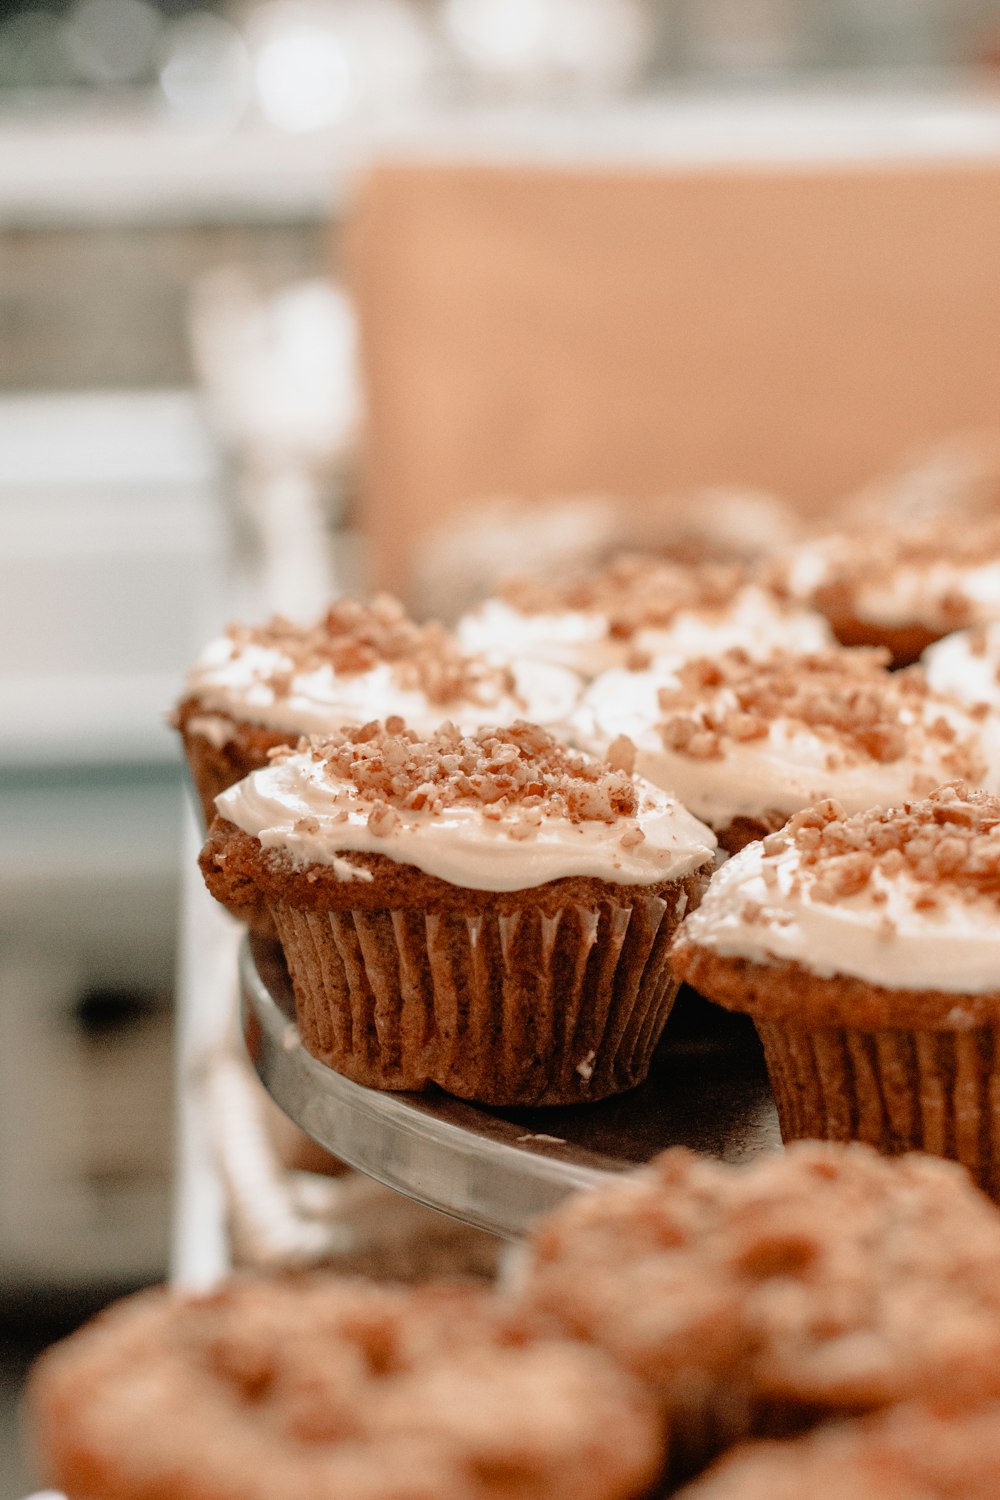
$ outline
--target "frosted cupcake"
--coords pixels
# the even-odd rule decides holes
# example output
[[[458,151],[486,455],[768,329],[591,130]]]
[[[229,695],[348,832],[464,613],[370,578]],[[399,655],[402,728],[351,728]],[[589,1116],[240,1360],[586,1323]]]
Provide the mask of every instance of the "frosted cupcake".
[[[450,724],[424,739],[392,720],[344,731],[283,756],[218,797],[219,814],[202,855],[202,869],[211,892],[233,910],[263,902],[275,922],[290,969],[303,1043],[314,1056],[360,1083],[391,1089],[422,1089],[433,1083],[460,1096],[497,1104],[550,1104],[602,1097],[631,1087],[643,1079],[676,990],[665,955],[680,916],[698,899],[712,860],[715,838],[671,797],[600,761],[571,753],[538,726],[521,723],[464,736]]]
[[[920,671],[890,675],[881,653],[835,649],[804,656],[777,650],[760,662],[737,650],[677,667],[607,673],[588,688],[577,716],[579,741],[594,752],[630,756],[638,774],[673,792],[687,808],[716,831],[721,847],[731,852],[781,826],[792,813],[824,798],[835,797],[849,813],[901,801],[955,778],[993,787],[1000,778],[1000,736],[976,714],[930,689]]]
[[[831,641],[829,631],[819,614],[784,602],[747,578],[741,568],[707,564],[693,568],[648,557],[623,557],[605,566],[557,582],[530,577],[508,580],[492,598],[458,622],[458,637],[465,647],[499,660],[535,659],[566,666],[588,679],[615,667],[642,666],[661,657],[684,660],[737,645],[759,655],[778,645],[794,645],[803,650],[818,650]]]
[[[911,1399],[983,1400],[1000,1393],[1000,1216],[955,1165],[915,1154],[888,1161],[862,1146],[801,1143],[743,1166],[728,1165],[679,1149],[666,1152],[646,1169],[569,1199],[544,1220],[528,1247],[517,1292],[525,1307],[577,1338],[593,1343],[647,1385],[660,1402],[671,1441],[671,1471],[691,1470],[735,1440],[797,1431],[827,1418],[881,1409]]]
[[[1000,619],[1000,519],[996,515],[959,524],[947,516],[896,530],[883,524],[829,535],[803,543],[766,574],[770,585],[798,604],[819,610],[828,620],[838,640],[847,646],[876,645],[888,648],[897,667],[915,661],[929,644],[953,631]]]
[[[120,1303],[45,1355],[30,1379],[29,1412],[41,1472],[74,1500],[446,1500],[623,1500],[646,1491],[660,1466],[662,1442],[649,1397],[598,1353],[550,1336],[505,1313],[487,1294],[446,1286],[409,1290],[320,1275],[294,1279],[235,1278],[212,1295],[182,1298],[149,1291]]]
[[[577,676],[539,661],[504,667],[465,652],[442,625],[413,623],[396,600],[381,595],[368,604],[339,599],[317,623],[303,627],[277,617],[261,627],[235,626],[208,646],[188,676],[184,696],[175,715],[208,824],[212,819],[217,794],[266,762],[269,749],[297,742],[299,737],[399,714],[419,731],[429,731],[447,718],[464,730],[526,717],[554,728],[565,724],[581,690]]]
[[[917,1147],[959,1160],[989,1193],[1000,1196],[1000,1067],[1000,798],[950,785],[917,802],[849,817],[835,802],[796,815],[783,831],[745,849],[718,872],[700,910],[682,927],[672,955],[677,972],[711,1000],[751,1015],[762,1039],[785,1140],[803,1136],[865,1140],[887,1154]]]

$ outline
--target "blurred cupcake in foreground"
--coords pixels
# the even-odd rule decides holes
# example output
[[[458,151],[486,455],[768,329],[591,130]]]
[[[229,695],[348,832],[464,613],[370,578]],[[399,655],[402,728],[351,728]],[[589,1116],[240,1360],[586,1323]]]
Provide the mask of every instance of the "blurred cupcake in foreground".
[[[907,1404],[865,1419],[828,1425],[799,1439],[741,1445],[677,1495],[677,1500],[816,1500],[995,1500],[1000,1494],[1000,1405],[994,1402],[963,1411],[940,1411],[920,1404]]]
[[[695,815],[714,829],[722,847],[730,852],[782,826],[792,813],[826,797],[836,797],[849,812],[902,801],[955,778],[993,787],[1000,778],[1000,735],[955,701],[930,691],[920,670],[891,675],[881,653],[833,648],[810,656],[776,651],[760,662],[738,649],[678,666],[606,673],[587,689],[577,716],[577,734],[581,743],[596,754],[623,754],[639,775],[672,792]]]
[[[516,1290],[524,1305],[576,1338],[591,1342],[646,1384],[661,1404],[671,1447],[672,1473],[689,1472],[731,1443],[750,1436],[792,1433],[831,1417],[875,1410],[911,1399],[944,1399],[959,1407],[1000,1394],[1000,1216],[955,1165],[914,1154],[890,1161],[861,1146],[802,1143],[742,1166],[726,1165],[679,1148],[665,1153],[641,1171],[568,1200],[545,1219],[529,1244]]]
[[[418,731],[429,731],[447,718],[464,730],[526,718],[555,728],[565,724],[576,702],[581,684],[573,674],[540,662],[522,662],[508,668],[468,654],[439,623],[415,624],[393,598],[381,595],[368,604],[340,599],[314,625],[300,626],[278,617],[259,627],[235,625],[209,645],[188,676],[184,696],[175,715],[208,824],[212,820],[216,795],[267,761],[268,750],[308,735],[401,714]]]
[[[838,640],[847,646],[870,645],[887,647],[897,667],[916,661],[928,645],[953,631],[1000,619],[1000,514],[959,522],[946,515],[896,530],[884,523],[831,534],[803,543],[765,571],[768,584],[791,601],[820,611],[828,620]]]
[[[921,801],[852,816],[831,801],[794,816],[783,831],[745,849],[718,871],[700,909],[682,926],[672,954],[675,970],[711,1000],[751,1016],[762,1039],[784,1138],[863,1139],[887,1154],[917,1148],[959,1160],[989,1194],[1000,1197],[1000,798],[947,785]]]
[[[639,667],[661,657],[684,660],[738,646],[760,655],[781,644],[816,651],[831,641],[826,623],[814,612],[786,603],[748,579],[742,568],[708,564],[693,568],[648,557],[629,556],[557,582],[529,576],[506,581],[492,598],[460,620],[456,630],[464,647],[499,660],[516,661],[524,657],[560,664],[590,678],[615,667]]]
[[[685,911],[698,900],[712,862],[715,837],[666,794],[598,760],[571,753],[538,726],[522,723],[463,736],[449,724],[424,739],[394,720],[344,731],[274,761],[222,795],[201,863],[209,890],[234,912],[263,903],[274,920],[289,964],[303,1044],[314,1056],[363,1085],[405,1090],[437,1085],[462,1097],[498,1104],[550,1104],[605,1097],[641,1082],[677,990],[665,960],[670,938]]]
[[[314,1274],[298,1278],[234,1278],[212,1294],[195,1297],[146,1292],[120,1303],[44,1355],[31,1376],[28,1413],[40,1471],[75,1500],[401,1500],[624,1500],[646,1492],[661,1465],[662,1441],[649,1396],[596,1352],[546,1334],[506,1312],[485,1292],[444,1285],[414,1290]]]

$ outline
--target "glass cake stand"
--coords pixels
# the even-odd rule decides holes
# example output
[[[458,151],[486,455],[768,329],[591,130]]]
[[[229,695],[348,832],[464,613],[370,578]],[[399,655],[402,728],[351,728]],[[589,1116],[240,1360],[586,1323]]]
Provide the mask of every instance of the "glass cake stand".
[[[756,1035],[746,1018],[718,1011],[689,991],[682,991],[646,1083],[626,1094],[600,1103],[539,1109],[485,1108],[433,1091],[424,1094],[379,1092],[357,1085],[311,1057],[302,1047],[294,1019],[294,1001],[281,950],[275,942],[248,936],[241,949],[240,968],[244,1037],[251,1061],[272,1099],[306,1133],[347,1164],[405,1195],[500,1236],[515,1240],[566,1194],[642,1164],[667,1147],[678,1144],[736,1163],[780,1145],[777,1120]]]

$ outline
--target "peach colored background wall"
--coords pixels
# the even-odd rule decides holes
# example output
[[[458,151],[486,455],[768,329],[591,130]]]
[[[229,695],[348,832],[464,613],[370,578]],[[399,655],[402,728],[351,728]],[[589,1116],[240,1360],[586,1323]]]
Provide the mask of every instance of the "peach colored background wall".
[[[603,490],[641,501],[690,483],[732,480],[772,487],[814,509],[894,460],[906,447],[1000,419],[1000,164],[784,169],[751,167],[700,172],[527,168],[382,166],[361,187],[351,241],[353,277],[360,303],[370,410],[363,517],[373,542],[379,583],[403,584],[416,535],[449,512],[495,494],[534,497]]]

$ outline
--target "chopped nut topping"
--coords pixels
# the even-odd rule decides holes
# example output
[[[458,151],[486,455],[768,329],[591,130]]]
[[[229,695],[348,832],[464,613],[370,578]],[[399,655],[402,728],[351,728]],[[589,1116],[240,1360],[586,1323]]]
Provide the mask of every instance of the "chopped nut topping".
[[[637,751],[634,743],[627,735],[621,734],[614,739],[609,746],[606,755],[607,762],[614,768],[628,775],[633,774],[635,768]]]
[[[621,847],[627,850],[635,847],[645,841],[646,834],[637,826],[634,826],[627,829],[621,836],[620,841]]]
[[[715,759],[726,753],[726,742],[741,743],[765,738],[776,721],[801,727],[832,742],[833,769],[863,760],[886,764],[903,759],[921,739],[933,743],[940,776],[977,781],[985,771],[973,734],[963,740],[918,668],[891,675],[887,669],[887,652],[837,648],[805,656],[775,650],[765,661],[754,661],[740,648],[687,662],[676,670],[676,686],[660,688],[658,699],[663,718],[658,727],[665,748],[695,759]]]
[[[331,779],[349,783],[372,807],[368,825],[378,837],[394,831],[402,812],[440,811],[445,807],[466,804],[478,806],[486,818],[499,821],[508,813],[517,813],[510,831],[514,838],[530,838],[540,824],[543,808],[574,823],[615,821],[635,817],[640,807],[633,778],[605,762],[574,753],[541,727],[520,720],[505,728],[485,728],[465,736],[447,722],[424,740],[402,725],[395,733],[377,722],[341,729],[328,736],[300,740],[297,752],[283,747],[277,759],[303,752],[325,767]],[[633,844],[644,837],[636,828]]]
[[[968,596],[950,579],[937,584],[933,573],[943,564],[954,569],[973,568],[1000,559],[1000,519],[994,514],[975,521],[968,517],[957,527],[952,517],[936,517],[893,530],[883,525],[832,534],[817,543],[807,542],[766,571],[766,583],[780,593],[794,592],[792,579],[801,550],[810,555],[818,550],[824,564],[821,582],[807,594],[809,601],[834,617],[858,614],[863,597],[873,590],[890,588],[903,570],[926,575],[926,588],[919,612],[919,618],[938,621],[946,632],[970,625],[974,609]]]
[[[395,809],[380,801],[375,804],[368,818],[368,828],[377,837],[385,837],[390,835],[399,824],[399,816]]]
[[[606,616],[610,638],[628,640],[643,628],[666,628],[682,610],[717,611],[727,608],[738,589],[747,582],[747,573],[738,566],[710,563],[689,567],[651,557],[625,555],[600,568],[588,570],[556,583],[534,577],[507,578],[497,590],[501,598],[525,615],[579,610]],[[630,669],[641,669],[649,663],[638,651],[627,660]]]
[[[923,887],[914,901],[919,909],[935,909],[945,889],[971,900],[987,894],[1000,905],[1000,799],[985,792],[967,789],[962,783],[941,786],[924,800],[909,802],[896,809],[877,809],[847,817],[835,803],[827,803],[794,815],[781,833],[764,840],[765,855],[778,855],[794,847],[799,855],[799,868],[810,876],[809,890],[814,899],[833,902],[868,888],[876,871],[887,880],[905,874]],[[885,904],[885,890],[876,888],[871,895],[876,904]]]
[[[422,691],[430,702],[444,706],[451,702],[468,701],[489,707],[504,697],[516,696],[515,680],[509,667],[490,663],[482,657],[463,653],[454,637],[438,621],[421,625],[408,618],[401,603],[389,595],[378,595],[368,604],[349,599],[338,599],[318,622],[303,627],[277,615],[263,626],[229,625],[228,636],[238,650],[252,645],[279,650],[293,665],[274,671],[267,680],[276,699],[290,694],[294,676],[329,666],[338,676],[365,673],[386,662],[393,665],[400,688]]]

